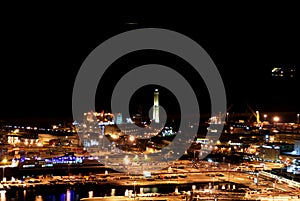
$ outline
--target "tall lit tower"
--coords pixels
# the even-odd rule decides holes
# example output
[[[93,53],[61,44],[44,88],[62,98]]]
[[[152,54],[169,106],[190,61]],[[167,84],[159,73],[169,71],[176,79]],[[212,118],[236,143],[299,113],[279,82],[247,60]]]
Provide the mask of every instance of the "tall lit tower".
[[[260,118],[259,111],[256,111],[256,119],[257,123],[261,123]]]
[[[154,98],[153,113],[153,119],[155,123],[159,123],[159,94],[158,89],[155,89],[154,94]]]

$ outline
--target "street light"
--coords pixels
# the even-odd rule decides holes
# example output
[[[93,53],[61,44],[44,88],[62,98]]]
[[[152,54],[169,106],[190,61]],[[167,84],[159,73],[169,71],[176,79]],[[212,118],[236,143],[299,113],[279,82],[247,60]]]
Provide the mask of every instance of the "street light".
[[[300,114],[298,112],[297,117],[297,132],[299,132],[299,118]]]
[[[129,139],[131,142],[135,141],[135,137],[134,136],[130,136]]]
[[[136,186],[136,182],[135,179],[133,183],[134,185],[134,201],[136,196],[135,184]]]
[[[263,115],[264,119],[265,121],[267,117],[267,114],[265,114]]]
[[[107,166],[107,164],[108,156],[105,156],[105,166]]]
[[[274,126],[276,126],[276,123],[281,119],[277,116],[276,115],[273,119],[274,123]]]
[[[228,122],[229,117],[229,113],[227,111],[226,116],[226,122]]]

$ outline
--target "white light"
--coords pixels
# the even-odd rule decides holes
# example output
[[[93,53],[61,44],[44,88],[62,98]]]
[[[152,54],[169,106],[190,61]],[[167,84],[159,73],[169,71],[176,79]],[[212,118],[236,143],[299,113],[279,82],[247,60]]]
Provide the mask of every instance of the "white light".
[[[67,190],[66,196],[66,200],[69,201],[71,201],[71,194],[70,190]]]
[[[277,116],[276,116],[272,119],[276,122],[277,122],[281,119]]]
[[[132,143],[135,139],[135,137],[134,136],[130,136],[129,139]]]
[[[93,198],[93,191],[89,191],[88,194],[89,194],[89,198]]]

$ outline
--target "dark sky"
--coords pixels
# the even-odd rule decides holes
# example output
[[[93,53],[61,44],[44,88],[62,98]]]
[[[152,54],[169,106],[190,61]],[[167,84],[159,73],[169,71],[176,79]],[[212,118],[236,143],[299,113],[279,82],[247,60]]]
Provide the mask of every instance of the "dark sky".
[[[192,16],[175,13],[171,15],[158,16],[152,15],[144,17],[136,15],[110,13],[110,15],[98,15],[96,11],[82,13],[80,9],[75,11],[60,10],[55,7],[50,9],[41,9],[27,8],[23,10],[21,6],[7,8],[6,12],[2,12],[1,29],[1,72],[0,85],[1,89],[0,112],[0,118],[51,118],[72,117],[72,91],[77,72],[87,55],[103,41],[119,33],[136,28],[154,27],[174,30],[186,35],[200,44],[212,58],[220,72],[226,88],[229,104],[241,105],[250,104],[254,109],[266,111],[300,111],[298,95],[299,91],[299,78],[291,80],[272,80],[269,73],[273,67],[294,66],[300,72],[299,63],[300,32],[298,28],[299,22],[298,13],[291,10],[280,10],[280,6],[275,10],[246,9],[217,11],[202,15],[197,13]],[[131,67],[153,61],[176,66],[174,59],[169,55],[159,55],[156,51],[136,54],[137,59],[132,55],[115,65],[115,70],[124,64]],[[101,99],[97,108],[108,107],[109,95],[103,95],[99,92],[97,98]],[[205,87],[199,86],[203,92],[202,97],[205,96]],[[121,76],[120,72],[114,75]],[[138,24],[127,24],[132,22]]]

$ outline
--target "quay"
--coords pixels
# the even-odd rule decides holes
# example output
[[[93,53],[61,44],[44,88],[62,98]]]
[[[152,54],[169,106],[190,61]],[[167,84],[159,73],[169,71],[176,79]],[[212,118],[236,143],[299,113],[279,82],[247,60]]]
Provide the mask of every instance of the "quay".
[[[226,198],[216,198],[215,196],[195,197],[179,195],[180,196],[176,196],[156,197],[142,197],[130,198],[123,196],[98,197],[88,198],[82,198],[81,201],[134,201],[132,200],[139,201],[185,201],[194,200],[201,201],[199,200],[206,201],[210,201],[208,200],[217,201],[215,200],[222,201],[227,201],[231,200],[238,201],[252,201],[256,200],[257,201],[257,199],[252,199],[230,198],[232,197]]]
[[[144,201],[178,201],[182,201],[182,198],[180,196],[172,197],[160,198],[162,197],[144,197],[130,198],[123,196],[113,196],[108,197],[100,197],[86,198],[82,198],[81,201],[127,201],[131,200]]]

